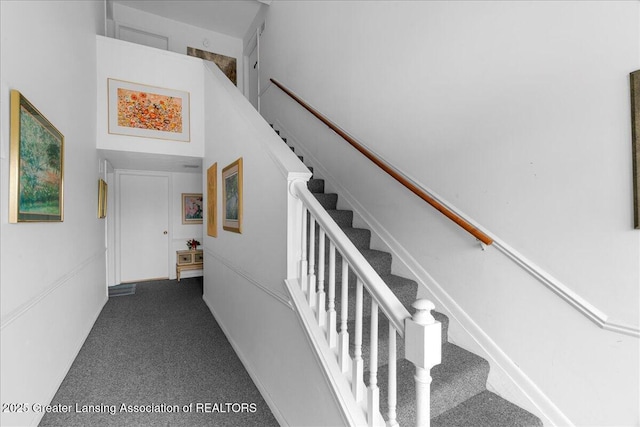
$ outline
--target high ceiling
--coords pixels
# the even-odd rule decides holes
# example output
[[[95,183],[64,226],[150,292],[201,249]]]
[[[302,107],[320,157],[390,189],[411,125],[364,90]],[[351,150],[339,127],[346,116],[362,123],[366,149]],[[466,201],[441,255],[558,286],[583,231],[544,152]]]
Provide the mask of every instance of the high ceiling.
[[[114,3],[117,3],[149,13],[192,25],[201,28],[217,32],[238,38],[244,38],[251,24],[259,12],[262,4],[269,4],[271,0],[110,0]]]
[[[176,21],[242,39],[245,35],[264,4],[268,5],[272,0],[108,0],[108,3],[116,3]],[[196,173],[202,173],[202,159],[198,158],[142,153],[102,150],[102,155],[109,160],[113,168],[171,172]]]

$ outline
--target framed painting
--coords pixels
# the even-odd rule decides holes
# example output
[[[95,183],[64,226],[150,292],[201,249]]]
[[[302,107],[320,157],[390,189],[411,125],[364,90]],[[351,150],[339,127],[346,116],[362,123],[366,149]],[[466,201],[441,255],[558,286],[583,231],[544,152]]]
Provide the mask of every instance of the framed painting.
[[[632,157],[633,189],[634,195],[633,199],[634,213],[634,225],[635,229],[640,229],[640,70],[630,73],[632,130]]]
[[[202,193],[182,193],[182,224],[203,224],[203,198]]]
[[[240,158],[224,168],[222,174],[223,195],[222,200],[223,205],[222,209],[223,215],[223,229],[229,231],[240,233],[242,232],[243,204],[243,167],[242,158]]]
[[[236,58],[231,57],[224,55],[206,51],[191,47],[187,47],[187,55],[197,57],[206,60],[214,62],[232,82],[233,84],[237,86],[237,73]]]
[[[63,222],[64,136],[17,90],[11,90],[10,95],[10,175],[9,184],[10,188],[9,223],[30,222]]]
[[[103,179],[99,179],[98,184],[98,218],[105,218],[107,214],[107,192],[108,188],[107,184]]]
[[[213,237],[217,237],[217,162],[207,169],[207,234]]]
[[[156,87],[112,79],[108,79],[108,132],[113,134],[190,142],[190,98],[188,92]]]

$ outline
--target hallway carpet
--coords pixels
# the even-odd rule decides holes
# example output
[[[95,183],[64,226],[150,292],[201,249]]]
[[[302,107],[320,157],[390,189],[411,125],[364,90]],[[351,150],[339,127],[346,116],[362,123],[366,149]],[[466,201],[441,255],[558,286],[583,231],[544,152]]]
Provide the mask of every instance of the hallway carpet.
[[[53,409],[70,411],[45,414],[39,426],[276,426],[277,422],[220,328],[202,299],[202,278],[189,278],[178,282],[169,280],[138,283],[135,294],[109,299],[52,402]]]

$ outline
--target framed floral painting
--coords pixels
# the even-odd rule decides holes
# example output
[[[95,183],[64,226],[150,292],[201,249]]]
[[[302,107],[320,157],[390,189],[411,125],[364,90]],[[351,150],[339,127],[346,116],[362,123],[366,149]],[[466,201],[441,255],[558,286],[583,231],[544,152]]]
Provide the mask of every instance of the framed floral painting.
[[[182,193],[182,224],[203,224],[203,197],[202,193]]]
[[[64,136],[18,91],[10,90],[10,136],[9,223],[30,222],[63,222]]]
[[[190,142],[189,118],[190,114],[190,100],[188,92],[151,86],[112,79],[108,79],[108,130],[110,134],[114,134]]]

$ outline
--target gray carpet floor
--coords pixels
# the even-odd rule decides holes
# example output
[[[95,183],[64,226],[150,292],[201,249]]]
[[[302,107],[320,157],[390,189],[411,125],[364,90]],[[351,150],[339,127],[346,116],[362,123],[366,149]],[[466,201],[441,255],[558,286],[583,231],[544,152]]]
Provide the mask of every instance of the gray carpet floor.
[[[202,299],[202,278],[191,278],[178,281],[159,281],[138,283],[135,294],[110,298],[106,304],[51,404],[60,409],[66,406],[70,413],[46,413],[39,426],[277,426],[277,422],[222,331]]]

